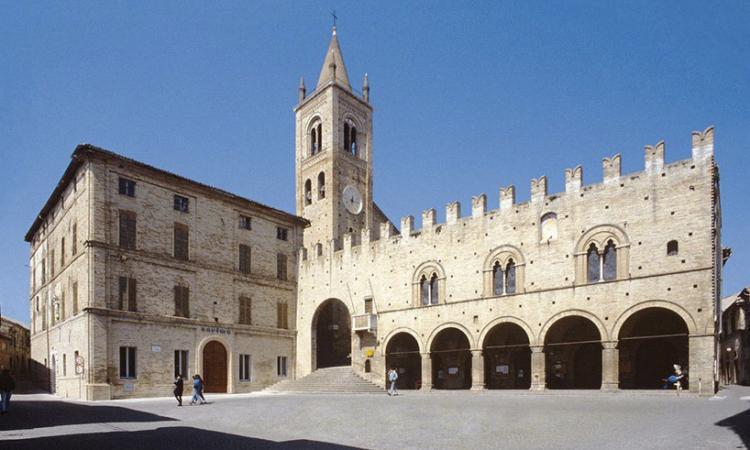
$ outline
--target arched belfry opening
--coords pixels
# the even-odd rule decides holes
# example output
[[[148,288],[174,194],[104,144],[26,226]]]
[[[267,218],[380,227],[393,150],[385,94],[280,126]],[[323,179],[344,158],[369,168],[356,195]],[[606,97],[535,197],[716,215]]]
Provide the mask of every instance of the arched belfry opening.
[[[430,350],[432,365],[432,380],[434,389],[467,389],[471,388],[472,359],[469,340],[463,332],[456,328],[446,328],[439,332],[432,343]]]
[[[508,322],[496,325],[490,330],[483,344],[483,352],[485,363],[485,385],[487,389],[529,389],[531,385],[531,352],[527,333],[517,324]]]
[[[688,328],[684,320],[677,313],[665,308],[653,307],[638,311],[627,319],[620,330],[618,338],[619,360],[619,388],[624,389],[660,389],[664,384],[663,379],[674,373],[673,364],[681,365],[683,371],[687,372],[689,360]],[[683,379],[681,383],[685,389],[689,380]]]
[[[352,338],[351,333],[351,316],[347,307],[340,299],[328,299],[317,308],[312,322],[312,353],[315,357],[312,370],[320,368],[351,365]]]
[[[597,327],[591,320],[581,316],[567,316],[554,323],[545,336],[544,350],[546,357],[546,377],[547,387],[551,389],[600,389],[602,380],[602,351],[601,336]]]
[[[419,389],[421,386],[421,358],[419,348],[419,344],[413,336],[406,332],[402,332],[393,336],[388,342],[386,349],[386,383],[387,386],[387,371],[393,368],[398,372],[397,389]]]

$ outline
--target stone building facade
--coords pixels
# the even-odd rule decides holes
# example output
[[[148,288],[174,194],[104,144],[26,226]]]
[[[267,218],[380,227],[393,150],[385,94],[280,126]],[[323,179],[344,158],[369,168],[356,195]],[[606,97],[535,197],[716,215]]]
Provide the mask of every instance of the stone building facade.
[[[183,373],[201,373],[216,391],[245,392],[276,382],[280,376],[302,377],[321,367],[348,365],[359,374],[383,385],[387,367],[397,368],[401,389],[598,389],[659,388],[676,363],[688,371],[687,385],[692,392],[713,393],[717,380],[716,356],[722,257],[718,167],[714,160],[714,128],[694,133],[688,158],[666,164],[664,142],[646,146],[644,171],[623,175],[620,155],[604,158],[602,181],[585,185],[581,166],[565,170],[565,192],[548,193],[546,175],[531,181],[529,202],[517,203],[515,186],[500,187],[494,208],[484,193],[472,198],[470,212],[463,213],[460,202],[446,204],[446,222],[438,223],[435,209],[424,210],[418,227],[413,216],[403,217],[398,229],[375,203],[373,192],[373,113],[366,74],[361,94],[352,89],[335,29],[315,89],[309,93],[301,80],[296,115],[296,217],[88,145],[78,147],[65,175],[25,238],[31,243],[32,359],[54,369],[53,388],[62,395],[90,399],[167,394],[180,361],[187,360]],[[282,258],[287,274],[279,278]]]
[[[25,380],[29,379],[30,365],[30,336],[29,329],[24,326],[20,323],[6,317],[0,316],[0,370],[9,369],[16,380]]]
[[[530,201],[517,204],[515,186],[500,187],[498,206],[490,207],[485,193],[472,198],[470,212],[464,213],[458,201],[446,205],[446,223],[437,223],[435,209],[423,211],[419,228],[411,215],[400,220],[400,233],[379,210],[373,200],[372,110],[366,76],[361,95],[351,88],[335,30],[315,90],[309,96],[302,82],[296,118],[297,214],[310,221],[300,255],[297,319],[297,376],[302,376],[321,367],[344,364],[382,384],[388,366],[399,370],[401,388],[507,388],[536,389],[559,388],[659,388],[676,363],[687,369],[689,389],[707,393],[715,390],[718,313],[721,277],[720,213],[718,168],[714,160],[714,129],[694,133],[689,158],[665,164],[665,142],[646,146],[644,171],[623,175],[620,154],[603,159],[602,181],[585,185],[581,166],[565,170],[565,192],[548,193],[546,175],[530,181]]]
[[[50,371],[50,389],[61,396],[92,400],[138,396],[169,395],[177,372],[187,377],[198,372],[205,378],[207,392],[246,392],[259,389],[294,374],[296,291],[296,250],[300,248],[305,221],[295,216],[89,145],[76,147],[70,165],[25,238],[31,245],[30,267],[31,357]]]
[[[720,354],[720,381],[724,384],[733,384],[750,385],[750,287],[746,287],[739,292],[722,299],[721,305],[722,309],[722,315],[720,339],[721,343],[719,350]]]

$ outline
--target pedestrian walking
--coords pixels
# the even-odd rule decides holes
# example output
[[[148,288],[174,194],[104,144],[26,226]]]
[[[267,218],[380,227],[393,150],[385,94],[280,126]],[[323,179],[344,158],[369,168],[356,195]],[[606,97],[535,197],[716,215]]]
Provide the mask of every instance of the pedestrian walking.
[[[190,404],[192,405],[196,403],[201,401],[202,384],[200,376],[197,374],[195,374],[192,379],[193,379],[193,395]]]
[[[176,399],[178,402],[178,406],[182,407],[182,398],[184,390],[184,382],[181,374],[179,375],[178,375],[174,383],[173,383],[175,386],[174,391],[174,395]]]
[[[7,413],[9,406],[12,392],[15,388],[15,381],[11,375],[9,369],[3,369],[0,375],[0,414],[4,414]]]
[[[396,382],[398,378],[398,373],[392,366],[388,373],[388,378],[390,385],[388,390],[388,394],[389,396],[393,396],[398,395],[397,393],[396,386]]]
[[[201,404],[207,404],[207,402],[203,394],[204,389],[205,387],[205,383],[201,376],[199,374],[198,377],[200,381],[200,388],[199,395],[201,398]]]

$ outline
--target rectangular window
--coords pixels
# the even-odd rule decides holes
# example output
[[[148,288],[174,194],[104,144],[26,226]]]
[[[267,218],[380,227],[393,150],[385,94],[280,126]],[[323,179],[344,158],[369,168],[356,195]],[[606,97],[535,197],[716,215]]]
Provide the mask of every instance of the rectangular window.
[[[62,372],[63,376],[66,376],[67,374],[67,363],[66,354],[63,354],[62,363]]]
[[[188,376],[188,350],[175,350],[174,355],[174,377],[180,376],[184,377]]]
[[[277,279],[282,280],[287,280],[287,255],[279,253],[277,256]]]
[[[35,290],[36,292],[36,267],[34,262],[32,259],[31,266],[32,286],[32,294]]]
[[[135,279],[124,277],[119,277],[119,286],[118,309],[135,312],[137,309],[136,296],[137,284]]]
[[[251,218],[247,216],[240,215],[239,220],[239,227],[243,229],[251,230],[252,229],[252,225]]]
[[[189,318],[189,288],[185,286],[174,286],[175,314],[175,316]]]
[[[281,227],[277,227],[277,239],[285,241],[289,240],[288,239],[288,229]]]
[[[174,258],[186,261],[189,260],[189,231],[188,226],[178,223],[174,223]]]
[[[74,315],[78,314],[79,303],[78,302],[78,285],[77,281],[72,283],[72,314]]]
[[[42,306],[42,312],[41,310],[42,318],[42,330],[46,330],[47,328],[47,307],[46,300],[45,302]]]
[[[49,257],[50,259],[50,275],[51,279],[54,275],[55,271],[55,250],[51,248]]]
[[[277,359],[277,376],[282,377],[286,377],[287,375],[287,357],[285,356],[278,356]]]
[[[119,180],[119,194],[124,195],[130,197],[135,197],[135,185],[136,185],[135,181],[120,177]]]
[[[280,302],[277,305],[277,328],[284,329],[288,329],[288,304]]]
[[[136,347],[120,347],[120,378],[127,379],[136,379]]]
[[[249,325],[252,323],[252,316],[251,309],[252,303],[251,298],[245,297],[239,297],[239,323]]]
[[[240,381],[251,381],[251,355],[245,354],[239,354],[239,377]]]
[[[43,257],[41,260],[41,282],[43,285],[46,281],[46,261]]]
[[[74,222],[72,225],[72,233],[71,252],[72,256],[75,256],[77,252],[77,223]]]
[[[371,298],[365,298],[364,301],[364,308],[365,314],[372,314],[373,312],[373,299]]]
[[[61,253],[60,257],[61,265],[61,269],[65,264],[65,237],[61,238],[61,242],[60,253]]]
[[[249,274],[251,270],[251,249],[249,245],[239,244],[239,271],[246,274]]]
[[[174,209],[181,212],[185,212],[185,213],[189,212],[189,199],[186,197],[174,194]]]
[[[136,246],[136,214],[133,212],[121,210],[119,212],[119,247],[128,250],[135,250]]]
[[[66,300],[65,291],[63,290],[62,289],[59,303],[60,313],[60,320],[63,321],[66,319]]]

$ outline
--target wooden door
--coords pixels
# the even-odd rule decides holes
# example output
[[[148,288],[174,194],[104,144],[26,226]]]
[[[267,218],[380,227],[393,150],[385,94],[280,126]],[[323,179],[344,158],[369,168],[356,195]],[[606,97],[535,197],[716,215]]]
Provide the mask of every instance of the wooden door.
[[[204,347],[203,354],[203,376],[205,384],[204,389],[207,393],[227,393],[227,352],[224,346],[219,341],[211,341]]]

